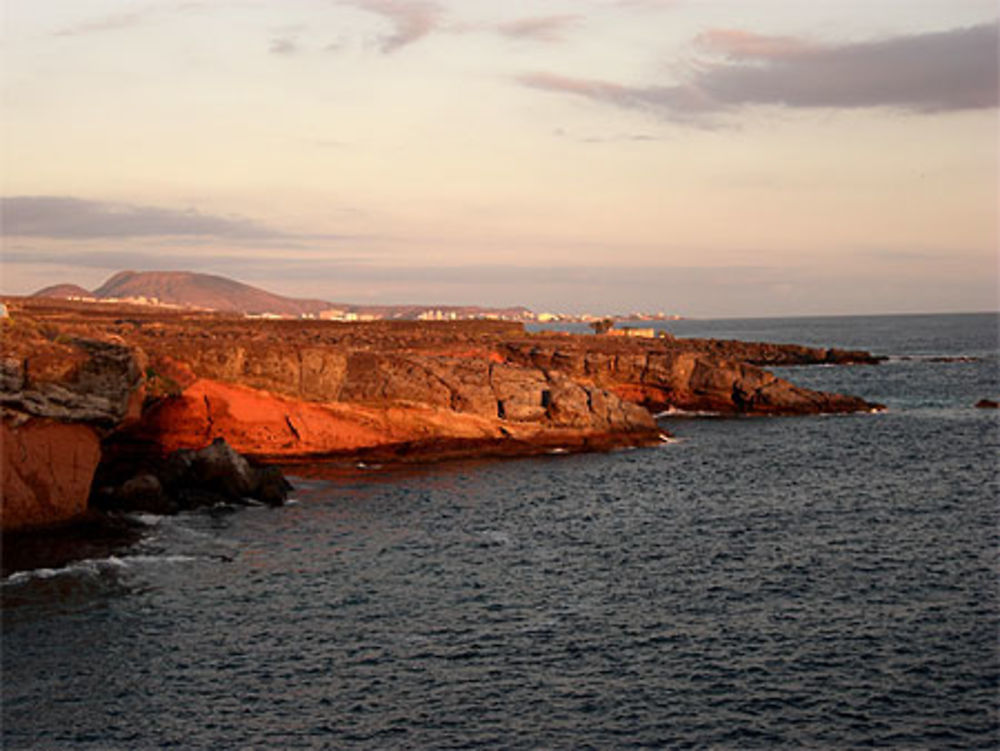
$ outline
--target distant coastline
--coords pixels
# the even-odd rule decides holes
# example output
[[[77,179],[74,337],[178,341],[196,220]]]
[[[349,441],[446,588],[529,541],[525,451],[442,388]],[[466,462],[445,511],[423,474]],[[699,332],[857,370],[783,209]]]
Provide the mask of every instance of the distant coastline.
[[[589,323],[606,319],[616,322],[644,322],[680,320],[682,316],[675,314],[633,312],[625,314],[611,314],[535,312],[523,306],[489,307],[476,305],[358,304],[281,296],[222,276],[185,271],[121,271],[113,275],[93,291],[69,283],[57,284],[36,291],[29,297],[59,299],[73,302],[144,306],[158,309],[194,312],[223,312],[243,314],[251,318],[282,320],[289,319],[314,319],[349,322],[367,322],[384,320],[435,321],[491,320],[527,323]]]

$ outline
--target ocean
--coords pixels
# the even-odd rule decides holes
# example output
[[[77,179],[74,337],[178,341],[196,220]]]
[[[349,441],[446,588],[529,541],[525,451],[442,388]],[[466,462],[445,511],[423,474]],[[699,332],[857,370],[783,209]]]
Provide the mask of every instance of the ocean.
[[[999,411],[973,407],[979,399],[1000,397],[997,314],[673,322],[662,324],[676,334],[862,348],[891,357],[879,366],[781,368],[779,374],[807,387],[852,393],[888,406],[886,413],[796,418],[668,418],[661,422],[676,438],[661,447],[599,454],[451,463],[401,469],[298,467],[292,506],[222,510],[151,518],[144,540],[116,555],[8,576],[2,583],[2,747],[60,749],[303,749],[918,748],[992,749],[1000,746]]]

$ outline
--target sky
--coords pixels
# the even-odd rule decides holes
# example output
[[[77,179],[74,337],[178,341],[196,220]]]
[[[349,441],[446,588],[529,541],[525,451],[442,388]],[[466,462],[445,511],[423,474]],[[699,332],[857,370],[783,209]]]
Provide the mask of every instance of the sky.
[[[356,303],[525,305],[539,312],[663,312],[696,317],[731,317],[998,310],[998,6],[992,0],[287,0],[2,0],[0,293],[23,294],[64,281],[92,289],[118,270],[188,270],[220,274],[282,294]]]

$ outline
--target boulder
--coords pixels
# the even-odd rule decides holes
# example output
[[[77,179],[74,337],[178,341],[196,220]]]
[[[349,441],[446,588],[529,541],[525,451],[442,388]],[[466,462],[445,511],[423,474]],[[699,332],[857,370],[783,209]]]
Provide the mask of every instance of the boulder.
[[[273,466],[255,466],[218,437],[209,445],[196,450],[182,449],[173,452],[164,459],[149,456],[125,455],[118,458],[118,467],[104,466],[102,479],[92,499],[94,505],[105,510],[138,511],[161,514],[171,514],[183,510],[221,504],[245,504],[255,500],[275,507],[284,504],[292,487],[278,468]]]
[[[198,450],[179,450],[167,460],[167,485],[178,495],[187,495],[183,506],[204,505],[207,499],[215,498],[234,503],[243,503],[250,499],[277,506],[285,502],[291,486],[276,466],[255,467],[221,438],[216,438],[210,445]]]
[[[116,508],[159,514],[169,514],[176,513],[179,509],[178,502],[167,495],[159,478],[150,472],[141,472],[128,480],[114,491],[113,503]]]

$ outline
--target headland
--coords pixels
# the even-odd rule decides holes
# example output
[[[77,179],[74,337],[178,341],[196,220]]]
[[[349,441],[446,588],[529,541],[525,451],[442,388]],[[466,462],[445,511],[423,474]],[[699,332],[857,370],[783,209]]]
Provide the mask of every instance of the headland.
[[[808,390],[773,375],[758,365],[877,362],[869,353],[781,345],[670,338],[647,339],[556,333],[528,333],[520,323],[491,321],[345,323],[319,320],[261,320],[235,315],[33,298],[6,298],[9,317],[3,323],[4,350],[0,368],[0,401],[3,407],[3,530],[29,529],[81,519],[94,502],[97,466],[138,464],[153,456],[202,449],[219,439],[250,460],[285,464],[323,460],[408,462],[475,456],[508,456],[651,445],[664,438],[652,414],[671,409],[734,415],[800,415],[870,411],[879,407],[860,398]]]

